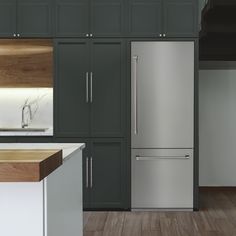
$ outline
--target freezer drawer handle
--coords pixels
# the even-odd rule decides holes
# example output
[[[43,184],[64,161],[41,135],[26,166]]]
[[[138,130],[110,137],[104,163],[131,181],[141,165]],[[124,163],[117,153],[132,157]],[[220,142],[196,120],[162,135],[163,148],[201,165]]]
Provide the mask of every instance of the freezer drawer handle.
[[[190,157],[190,155],[174,156],[138,156],[137,154],[136,159],[138,161],[151,161],[159,159],[189,159]]]
[[[138,122],[137,117],[138,113],[137,104],[137,67],[138,57],[136,54],[134,57],[133,55],[134,65],[133,74],[134,82],[134,86],[133,90],[134,96],[134,134],[137,135],[138,133]]]

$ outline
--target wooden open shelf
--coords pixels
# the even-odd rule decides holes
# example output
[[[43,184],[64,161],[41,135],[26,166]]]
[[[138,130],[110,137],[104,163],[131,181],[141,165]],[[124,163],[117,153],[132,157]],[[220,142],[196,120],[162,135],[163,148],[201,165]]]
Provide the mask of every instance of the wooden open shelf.
[[[32,87],[53,87],[53,44],[52,40],[48,39],[0,39],[0,87],[8,88],[11,87],[21,87],[25,88]]]

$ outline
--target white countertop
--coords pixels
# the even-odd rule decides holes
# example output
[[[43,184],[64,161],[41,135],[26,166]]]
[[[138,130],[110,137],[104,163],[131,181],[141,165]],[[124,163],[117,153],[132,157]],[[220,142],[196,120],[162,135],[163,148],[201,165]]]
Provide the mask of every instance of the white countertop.
[[[16,131],[18,132],[14,131],[0,131],[0,136],[53,136],[53,128],[50,128],[45,131],[43,132],[25,131]]]
[[[62,150],[63,160],[66,161],[70,154],[77,150],[81,150],[81,151],[85,148],[85,144],[83,143],[0,143],[0,150],[9,149],[50,149],[60,149]]]

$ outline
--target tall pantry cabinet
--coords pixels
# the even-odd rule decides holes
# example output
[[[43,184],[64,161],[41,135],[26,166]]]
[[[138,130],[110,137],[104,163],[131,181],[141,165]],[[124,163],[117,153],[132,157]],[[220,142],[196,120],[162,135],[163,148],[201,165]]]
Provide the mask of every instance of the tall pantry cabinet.
[[[84,160],[83,168],[84,182],[84,207],[96,209],[109,208],[115,208],[119,209],[128,208],[127,202],[126,177],[126,167],[127,157],[126,153],[127,145],[126,137],[127,129],[126,115],[127,105],[127,82],[126,69],[127,65],[126,44],[124,39],[117,38],[109,39],[102,38],[84,39],[72,38],[74,39],[55,39],[55,64],[56,68],[55,93],[55,99],[56,103],[55,110],[55,119],[56,136],[59,138],[80,138],[81,142],[86,142],[87,146],[83,156]]]

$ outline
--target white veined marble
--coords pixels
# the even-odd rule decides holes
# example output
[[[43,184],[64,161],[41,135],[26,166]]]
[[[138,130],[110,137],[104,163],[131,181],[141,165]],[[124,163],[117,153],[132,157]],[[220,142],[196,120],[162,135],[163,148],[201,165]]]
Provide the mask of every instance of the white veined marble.
[[[53,135],[53,88],[0,88],[0,128],[21,128],[22,112],[22,108],[26,100],[31,104],[33,115],[33,119],[29,126],[29,127],[40,128],[48,128],[46,132],[0,132],[0,136],[36,136],[49,136]]]

